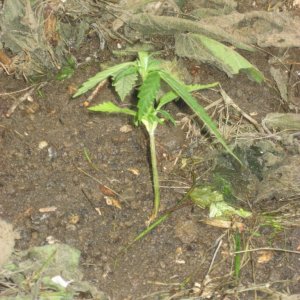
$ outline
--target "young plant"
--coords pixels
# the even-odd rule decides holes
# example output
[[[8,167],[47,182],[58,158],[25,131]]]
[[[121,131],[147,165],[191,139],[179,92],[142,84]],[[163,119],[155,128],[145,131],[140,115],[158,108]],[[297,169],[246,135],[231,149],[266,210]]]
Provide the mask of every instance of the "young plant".
[[[136,110],[120,107],[111,102],[107,102],[88,108],[91,111],[111,113],[121,113],[129,115],[133,117],[136,125],[144,124],[149,136],[154,195],[154,207],[151,220],[155,219],[158,213],[160,204],[160,193],[155,144],[155,131],[158,124],[162,124],[166,120],[174,123],[174,118],[162,107],[180,97],[184,100],[187,104],[200,118],[211,132],[230,154],[237,158],[226,144],[216,126],[204,109],[191,94],[193,91],[210,88],[219,84],[215,83],[204,85],[186,85],[179,80],[163,68],[162,64],[145,52],[138,52],[138,60],[131,62],[125,62],[102,71],[86,81],[72,97],[76,97],[83,94],[107,78],[111,76],[113,85],[122,102],[125,98],[134,88],[138,89]],[[167,92],[160,98],[157,97],[161,86],[161,80],[165,82],[170,87],[171,91]]]

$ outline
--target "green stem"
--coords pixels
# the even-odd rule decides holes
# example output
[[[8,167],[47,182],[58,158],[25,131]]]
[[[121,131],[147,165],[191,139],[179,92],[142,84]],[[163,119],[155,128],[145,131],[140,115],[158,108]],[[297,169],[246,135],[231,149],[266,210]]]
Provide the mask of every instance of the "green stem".
[[[158,213],[160,204],[160,192],[159,179],[157,165],[156,151],[155,140],[155,130],[157,126],[157,122],[153,124],[149,123],[147,125],[145,124],[149,135],[150,143],[151,164],[152,168],[153,185],[154,191],[154,207],[152,216],[154,220],[155,219]]]

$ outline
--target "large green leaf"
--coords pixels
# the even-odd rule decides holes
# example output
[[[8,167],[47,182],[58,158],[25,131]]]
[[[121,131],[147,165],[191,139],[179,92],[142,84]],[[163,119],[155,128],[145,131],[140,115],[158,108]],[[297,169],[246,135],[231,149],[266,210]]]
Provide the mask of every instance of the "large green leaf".
[[[73,96],[73,98],[74,98],[83,94],[94,87],[99,83],[107,78],[115,75],[121,71],[122,70],[127,68],[131,66],[135,66],[137,62],[128,62],[120,64],[119,64],[109,68],[103,71],[98,73],[94,76],[90,78],[85,82],[81,85],[81,86]]]
[[[138,119],[139,121],[153,109],[157,94],[160,88],[160,76],[158,72],[152,72],[146,75],[146,77],[142,84],[138,93],[138,98],[139,98],[137,106],[138,108]]]
[[[129,66],[131,67],[122,70],[117,74],[113,80],[113,85],[121,100],[123,102],[125,98],[130,92],[133,88],[136,82],[138,77],[137,68],[136,66]]]
[[[191,58],[200,61],[209,63],[214,65],[228,74],[228,76],[232,77],[232,75],[237,74],[241,71],[245,72],[252,79],[259,83],[263,81],[264,77],[262,73],[254,66],[237,52],[233,49],[219,42],[204,35],[198,34],[189,33],[187,34],[180,34],[176,36],[176,54],[180,56]]]
[[[157,109],[159,109],[161,108],[168,103],[172,102],[174,100],[179,97],[178,94],[177,94],[172,91],[170,91],[162,96],[159,101],[159,103]],[[218,85],[220,83],[216,82],[214,83],[202,85],[200,84],[191,85],[187,85],[186,87],[188,91],[188,92],[192,92],[200,90],[212,88]]]
[[[122,108],[118,106],[111,102],[105,102],[88,108],[88,110],[97,112],[116,113],[121,113],[133,116],[136,116],[136,112],[130,109],[126,108]]]
[[[184,100],[187,104],[198,116],[204,123],[210,131],[214,134],[217,139],[224,147],[229,153],[239,161],[237,157],[228,146],[224,140],[217,127],[213,120],[210,117],[202,106],[198,104],[197,100],[192,96],[184,84],[174,78],[169,74],[163,71],[159,72],[162,79],[171,87],[174,92]]]

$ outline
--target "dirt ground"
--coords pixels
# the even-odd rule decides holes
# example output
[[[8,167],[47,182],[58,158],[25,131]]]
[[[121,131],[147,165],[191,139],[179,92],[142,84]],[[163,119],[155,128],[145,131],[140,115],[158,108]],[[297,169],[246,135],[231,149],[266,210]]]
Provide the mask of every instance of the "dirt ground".
[[[277,232],[272,226],[264,226],[254,217],[247,222],[247,229],[241,235],[243,249],[271,248],[282,249],[278,251],[253,251],[244,256],[240,277],[236,279],[232,276],[233,266],[233,229],[223,229],[203,223],[208,211],[189,206],[174,212],[169,219],[126,251],[122,251],[145,227],[145,223],[151,211],[153,195],[148,157],[147,138],[141,128],[135,128],[127,117],[89,113],[82,105],[84,98],[72,100],[68,91],[70,85],[78,86],[97,71],[97,63],[89,63],[77,69],[73,77],[62,82],[51,80],[37,93],[32,94],[33,102],[24,101],[8,119],[5,115],[14,100],[23,93],[10,94],[28,87],[29,83],[1,74],[0,84],[0,216],[10,222],[20,233],[20,238],[16,243],[17,251],[46,244],[49,237],[77,248],[82,252],[82,265],[86,279],[114,299],[168,299],[161,295],[174,295],[173,299],[235,299],[275,299],[282,294],[300,294],[299,274],[300,227],[289,226]],[[200,134],[200,126],[187,137],[189,127],[171,126],[159,129],[157,143],[163,211],[175,205],[194,182],[189,168],[182,168],[182,158],[209,157],[191,169],[205,182],[211,167],[212,146]],[[268,60],[273,56],[281,56],[278,50],[270,49],[252,54],[242,53],[262,71],[268,80],[259,86],[242,74],[230,79],[223,73],[215,68],[186,61],[194,82],[206,83],[219,81],[224,89],[241,109],[251,115],[259,124],[267,113],[287,111],[270,75]],[[241,204],[257,216],[261,213],[277,209],[288,203],[275,200],[273,195],[261,202],[256,202],[253,194]],[[108,84],[96,97],[93,103],[116,99]],[[219,99],[220,95],[213,91],[203,92],[200,100],[204,106]],[[179,122],[190,111],[183,105],[169,107]],[[289,49],[289,56],[298,62],[295,72],[299,69],[299,49]],[[109,204],[110,196],[104,185],[114,191],[113,197],[120,206]],[[287,156],[299,156],[299,150],[284,148]],[[55,207],[55,212],[40,212],[40,208]],[[88,162],[84,151],[88,151],[92,164]],[[299,203],[299,197],[291,200],[295,204]],[[84,50],[80,55],[84,61]],[[282,250],[292,249],[295,253]]]

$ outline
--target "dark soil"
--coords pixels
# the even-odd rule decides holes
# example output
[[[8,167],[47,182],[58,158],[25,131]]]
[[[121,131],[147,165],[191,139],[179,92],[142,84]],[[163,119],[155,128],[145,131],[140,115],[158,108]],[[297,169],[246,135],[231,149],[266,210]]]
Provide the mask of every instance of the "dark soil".
[[[79,68],[71,79],[60,82],[52,79],[37,93],[32,94],[33,102],[24,101],[8,119],[5,114],[16,98],[25,93],[8,94],[29,86],[22,81],[1,74],[0,89],[0,209],[1,216],[19,230],[21,236],[16,245],[17,250],[46,244],[49,237],[82,250],[82,264],[85,274],[85,278],[114,299],[159,299],[157,295],[163,292],[178,293],[183,285],[185,290],[197,283],[201,288],[189,290],[190,297],[198,291],[198,299],[254,299],[256,290],[300,293],[299,282],[299,255],[282,251],[274,251],[271,259],[264,263],[258,262],[259,252],[252,252],[244,263],[239,280],[235,281],[232,276],[233,264],[233,230],[206,225],[202,221],[207,215],[207,211],[189,206],[174,212],[169,219],[126,251],[122,251],[145,227],[145,222],[151,213],[153,196],[147,146],[147,138],[142,129],[134,127],[126,117],[89,113],[81,104],[85,98],[70,100],[69,85],[79,85],[98,70],[93,64]],[[267,113],[286,110],[269,74],[269,53],[278,54],[273,48],[266,52],[258,52],[246,57],[265,74],[267,81],[259,86],[242,74],[231,79],[215,68],[202,65],[197,69],[194,62],[187,62],[194,81],[204,83],[219,81],[224,89],[241,109],[252,115],[260,123]],[[187,129],[168,127],[159,129],[157,145],[162,191],[161,212],[174,206],[192,184],[194,180],[188,168],[181,169],[181,158],[195,155],[210,158],[213,147],[199,136],[186,137]],[[271,226],[259,227],[255,220],[251,220],[248,231],[242,234],[242,249],[268,247],[299,251],[300,237],[299,227],[288,228],[277,233]],[[205,181],[212,163],[209,159],[194,168],[196,175]],[[94,104],[106,100],[116,100],[108,84],[94,100]],[[250,205],[254,212],[261,210],[268,211],[268,201],[258,206]],[[211,101],[219,99],[219,94],[210,91],[202,94]],[[188,112],[186,107],[169,106],[172,113]],[[44,207],[57,207],[54,212],[39,212]],[[125,125],[132,125],[132,130],[128,132],[119,131]],[[88,151],[93,165],[87,161],[84,150]],[[112,197],[121,207],[108,204]],[[111,195],[102,186],[112,189],[116,193]],[[295,58],[299,51],[289,50]],[[252,201],[255,195],[251,195],[245,202]],[[202,105],[209,104],[202,98]],[[279,208],[279,202],[271,208]],[[246,286],[253,286],[248,292]],[[43,149],[41,142],[47,143]],[[264,285],[261,289],[254,287]]]

